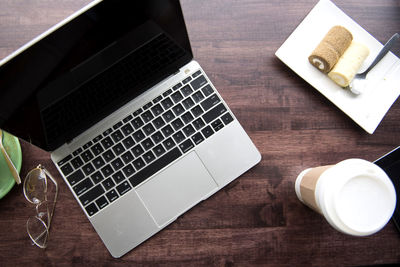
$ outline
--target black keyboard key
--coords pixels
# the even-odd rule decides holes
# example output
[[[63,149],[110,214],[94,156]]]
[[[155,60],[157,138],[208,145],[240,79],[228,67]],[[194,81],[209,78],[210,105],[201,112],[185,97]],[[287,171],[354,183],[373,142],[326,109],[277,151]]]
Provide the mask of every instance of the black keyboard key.
[[[156,118],[154,121],[153,119],[153,124],[156,128],[157,129],[158,129],[165,125],[165,123],[163,119],[161,118],[163,117],[160,117]]]
[[[181,86],[182,88],[182,83],[179,83],[172,87],[173,90],[176,90],[180,88]]]
[[[192,114],[188,111],[189,112],[187,112],[181,116],[181,117],[185,124],[187,124],[193,120],[194,118]]]
[[[101,156],[99,156],[92,161],[92,162],[95,168],[98,169],[105,165],[105,162]]]
[[[157,172],[171,163],[182,155],[182,154],[178,148],[174,148],[152,163],[144,168],[129,179],[129,180],[133,187],[137,186],[139,184]]]
[[[174,131],[173,128],[169,125],[167,125],[161,129],[162,132],[165,137],[167,137],[171,135],[171,133],[172,135]]]
[[[197,103],[201,101],[205,98],[201,91],[199,91],[195,93],[192,95],[193,100]]]
[[[170,109],[169,111],[165,112],[162,116],[167,124],[169,122],[172,121],[175,117],[175,116]]]
[[[172,109],[176,116],[179,116],[180,115],[185,111],[182,105],[181,104],[177,104],[177,105],[172,108]]]
[[[155,117],[156,116],[157,116],[163,113],[164,111],[164,109],[160,106],[162,105],[158,104],[153,107],[151,109]]]
[[[104,138],[101,142],[101,143],[105,149],[107,149],[113,145],[114,143],[110,137],[108,137]]]
[[[128,151],[124,153],[121,157],[125,164],[126,164],[130,162],[134,159],[134,157],[130,151]]]
[[[82,171],[80,170],[78,170],[76,171],[67,177],[67,179],[71,186],[72,185],[73,185],[77,183],[83,179],[84,177],[84,175]]]
[[[171,97],[175,103],[176,103],[180,102],[183,98],[182,94],[178,91],[174,93],[171,95]]]
[[[120,142],[119,144],[115,145],[112,149],[116,155],[119,155],[125,151],[126,151]]]
[[[150,149],[154,146],[154,144],[150,137],[146,139],[141,143],[143,147],[146,151]]]
[[[186,140],[179,145],[179,146],[182,151],[182,153],[185,153],[194,147],[194,146],[193,142],[189,139]]]
[[[80,154],[83,150],[82,148],[79,148],[73,152],[73,155],[76,156]],[[60,165],[63,165],[61,164],[60,163],[59,161],[59,164]]]
[[[130,121],[132,118],[133,120],[133,116],[131,115],[129,115],[123,119],[123,122],[126,123]]]
[[[214,120],[218,117],[226,112],[227,110],[223,103],[220,104],[212,109],[202,116],[202,117],[206,123],[209,123]]]
[[[151,136],[151,137],[155,144],[157,144],[163,140],[164,140],[164,136],[162,135],[160,131],[159,131],[155,133]]]
[[[94,172],[95,169],[94,168],[92,164],[90,163],[88,163],[82,167],[82,169],[86,176],[89,175]]]
[[[100,184],[91,189],[80,197],[79,198],[82,204],[85,206],[101,195],[105,192],[101,185]]]
[[[72,166],[76,169],[77,169],[83,165],[83,163],[82,159],[78,156],[76,157],[72,160],[71,161]]]
[[[98,171],[93,174],[91,176],[92,181],[96,184],[102,181],[103,179],[104,181],[104,177],[100,171]]]
[[[85,150],[89,148],[93,143],[94,142],[91,141],[87,142],[84,146],[83,144],[83,149],[85,149]]]
[[[135,143],[135,142],[131,136],[129,136],[125,138],[122,142],[126,149],[128,149],[132,147]]]
[[[124,134],[126,136],[131,135],[129,134],[133,133],[134,130],[132,126],[130,125],[132,124],[128,124],[124,125],[121,129],[121,130]]]
[[[89,150],[85,151],[81,154],[81,158],[85,161],[83,162],[87,162],[91,160],[91,158],[92,160],[94,156],[93,155]]]
[[[192,79],[190,76],[186,78],[181,82],[184,84],[186,84],[192,80]]]
[[[143,162],[142,158],[140,158],[136,160],[133,162],[133,164],[136,169],[137,170],[138,170],[142,169],[145,165],[144,160]]]
[[[109,178],[105,180],[102,184],[106,191],[110,190],[113,186],[114,187],[115,184],[111,178]]]
[[[115,171],[119,170],[124,165],[121,159],[119,158],[115,159],[115,160],[111,162],[111,164]]]
[[[211,108],[220,102],[220,101],[219,97],[215,94],[214,94],[208,98],[201,103],[201,105],[205,111],[209,110]]]
[[[116,187],[116,188],[118,192],[121,196],[131,190],[132,188],[127,181],[126,181],[122,183]]]
[[[207,85],[203,87],[202,90],[201,90],[206,97],[210,95],[214,92],[213,88],[209,85]]]
[[[93,204],[88,205],[85,209],[89,216],[91,216],[98,212],[98,209],[96,205],[94,204],[96,203],[91,203]]]
[[[224,125],[220,119],[219,119],[215,120],[215,121],[211,123],[211,125],[213,128],[215,132],[216,132],[224,127]]]
[[[125,180],[125,177],[123,173],[121,172],[123,171],[118,171],[117,173],[113,174],[113,176],[112,177],[115,183],[118,184],[124,180]]]
[[[112,128],[111,128],[107,129],[107,130],[103,132],[103,136],[107,136],[108,135],[113,131]]]
[[[63,159],[58,162],[57,164],[60,166],[61,166],[73,158],[71,157],[73,156],[69,155],[67,156]],[[76,155],[78,153],[77,151]],[[75,154],[75,151],[74,152]]]
[[[186,126],[181,130],[185,133],[185,135],[188,137],[195,133],[195,129],[192,127],[194,126],[188,125]]]
[[[178,144],[185,139],[185,138],[184,134],[180,131],[176,133],[173,135],[173,137],[174,139],[177,144]]]
[[[134,138],[136,142],[139,142],[145,138],[145,136],[143,132],[141,131],[143,130],[139,130],[137,131],[133,134],[133,138]]]
[[[204,142],[204,137],[200,134],[202,133],[196,133],[196,134],[192,136],[192,139],[195,144],[196,145],[200,144],[203,140]]]
[[[122,126],[123,123],[120,121],[121,122],[117,122],[112,128],[115,130]]]
[[[133,113],[134,116],[136,116],[140,115],[143,111],[143,110],[144,109],[140,108],[134,112]]]
[[[66,176],[72,173],[73,171],[73,169],[71,165],[69,164],[71,163],[69,163],[65,164],[65,165],[61,167],[61,170],[64,175],[65,176]]]
[[[135,171],[132,165],[130,164],[126,166],[122,169],[122,170],[125,176],[128,177],[129,177],[134,174]]]
[[[135,157],[139,157],[143,152],[144,154],[144,151],[140,144],[136,145],[132,150],[132,151],[135,156]]]
[[[194,90],[196,90],[202,87],[206,84],[207,84],[207,81],[203,75],[194,80],[190,83]]]
[[[163,93],[163,97],[167,97],[169,95],[173,92],[172,89],[169,89]]]
[[[166,110],[172,107],[173,106],[173,102],[172,101],[169,97],[167,98],[162,101],[161,102],[161,103],[165,110]]]
[[[145,111],[147,112],[144,112],[141,116],[144,122],[145,123],[146,123],[152,120],[154,117],[150,111]]]
[[[90,178],[87,178],[81,182],[73,187],[74,192],[79,196],[80,195],[90,189],[93,185],[92,180],[91,182]]]
[[[108,177],[110,175],[114,172],[111,166],[109,165],[107,165],[101,169],[101,171],[104,176],[104,177]]]
[[[164,147],[168,150],[169,150],[176,145],[175,144],[175,143],[172,138],[169,138],[164,141],[163,142]]]
[[[184,100],[182,102],[183,105],[187,110],[194,106],[194,104],[193,100],[189,97]]]
[[[117,143],[123,139],[124,137],[124,136],[120,130],[117,130],[117,131],[111,134],[111,136],[115,143]]]
[[[139,129],[140,127],[144,125],[144,124],[143,120],[139,117],[137,117],[133,119],[131,123],[135,129]]]
[[[197,117],[204,113],[203,109],[199,106],[201,105],[199,105],[195,106],[195,107],[191,109],[192,114],[196,117]]]
[[[114,201],[119,197],[116,191],[114,189],[112,190],[106,194],[106,196],[107,198],[110,203]]]
[[[95,143],[99,141],[104,137],[100,134],[101,135],[99,135],[93,139],[93,143],[94,141]]]
[[[203,122],[202,118],[199,118],[197,119],[192,123],[196,130],[198,130],[204,127],[205,125],[204,120]]]
[[[150,151],[149,151],[143,155],[143,157],[146,162],[146,163],[150,163],[151,162],[155,159],[155,155]]]
[[[165,153],[165,150],[162,145],[159,145],[153,148],[153,153],[158,157],[164,153]]]
[[[104,151],[103,147],[98,143],[94,145],[91,149],[91,150],[95,156],[98,155]]]
[[[200,75],[201,73],[201,71],[200,70],[196,71],[196,72],[192,74],[193,79],[194,78]]]
[[[185,86],[180,89],[180,90],[184,96],[185,97],[189,96],[193,91],[191,87],[188,85]]]
[[[159,102],[162,98],[161,94],[160,96],[157,96],[157,97],[153,99],[153,103],[155,104]]]
[[[210,126],[205,127],[202,131],[201,131],[204,136],[206,137],[204,138],[207,138],[213,134],[214,132]]]
[[[184,124],[183,123],[181,119],[179,118],[178,118],[172,122],[171,125],[174,127],[175,131],[176,131],[183,127]]]
[[[152,102],[149,102],[143,106],[143,109],[146,110],[150,108],[153,104]]]
[[[113,152],[111,151],[113,150],[109,150],[107,151],[102,155],[106,162],[109,162],[115,158],[115,156]]]
[[[233,121],[233,118],[231,114],[229,113],[227,113],[222,116],[221,117],[222,120],[225,124],[226,125]]]
[[[96,201],[97,206],[101,209],[108,205],[108,203],[107,199],[103,196],[98,199]]]
[[[148,135],[152,134],[155,130],[154,126],[150,123],[149,123],[143,127],[143,130],[146,135]]]

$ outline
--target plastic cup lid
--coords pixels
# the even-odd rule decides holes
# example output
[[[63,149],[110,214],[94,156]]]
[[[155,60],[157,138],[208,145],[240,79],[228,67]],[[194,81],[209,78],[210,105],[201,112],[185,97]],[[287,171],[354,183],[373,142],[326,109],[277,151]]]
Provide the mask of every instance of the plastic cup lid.
[[[329,183],[330,188],[326,193],[324,197],[325,215],[330,223],[336,228],[348,234],[363,236],[372,234],[378,231],[385,226],[393,214],[396,203],[396,194],[392,183],[390,179],[384,171],[376,165],[368,161],[357,159],[352,159],[341,162],[335,166],[335,177]]]

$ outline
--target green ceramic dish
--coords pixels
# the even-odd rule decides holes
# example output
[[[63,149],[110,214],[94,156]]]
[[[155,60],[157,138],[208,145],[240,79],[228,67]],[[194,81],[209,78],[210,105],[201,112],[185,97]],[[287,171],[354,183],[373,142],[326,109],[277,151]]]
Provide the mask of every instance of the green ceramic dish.
[[[22,162],[22,156],[21,147],[18,138],[8,133],[3,131],[3,144],[7,152],[19,173],[21,168]],[[15,185],[15,181],[9,169],[4,157],[2,153],[0,153],[0,199],[4,197],[11,189]]]

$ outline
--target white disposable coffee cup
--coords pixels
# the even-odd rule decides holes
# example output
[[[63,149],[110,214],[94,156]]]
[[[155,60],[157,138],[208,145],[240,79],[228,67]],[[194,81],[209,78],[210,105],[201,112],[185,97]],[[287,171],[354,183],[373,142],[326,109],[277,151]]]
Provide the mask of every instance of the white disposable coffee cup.
[[[331,226],[344,233],[356,236],[363,236],[370,235],[377,232],[385,226],[390,219],[394,211],[396,204],[396,193],[392,182],[385,172],[375,164],[365,160],[359,159],[348,159],[333,165],[306,169],[300,173],[296,180],[295,189],[297,195],[300,201],[324,216]]]

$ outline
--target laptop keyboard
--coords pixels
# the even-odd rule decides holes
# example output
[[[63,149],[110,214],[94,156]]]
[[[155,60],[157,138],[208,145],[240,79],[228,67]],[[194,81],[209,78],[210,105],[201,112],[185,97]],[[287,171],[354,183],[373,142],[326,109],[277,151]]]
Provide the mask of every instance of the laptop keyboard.
[[[57,163],[69,183],[90,217],[111,203],[181,156],[186,153],[232,121],[233,117],[229,112],[211,85],[200,70],[186,78],[114,125]]]

